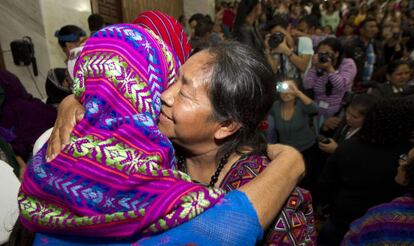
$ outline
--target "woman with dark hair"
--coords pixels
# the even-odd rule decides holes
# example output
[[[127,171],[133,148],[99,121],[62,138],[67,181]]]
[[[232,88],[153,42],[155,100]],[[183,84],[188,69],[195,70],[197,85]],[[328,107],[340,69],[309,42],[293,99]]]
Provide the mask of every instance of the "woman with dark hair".
[[[263,38],[259,30],[257,21],[258,21],[262,13],[262,6],[259,0],[242,0],[239,4],[233,28],[233,34],[236,40],[244,44],[246,44],[257,50],[258,52],[263,53],[264,49]]]
[[[249,182],[267,167],[269,161],[265,155],[266,149],[266,143],[258,131],[258,125],[264,118],[273,102],[275,93],[272,83],[272,75],[271,70],[262,56],[249,47],[235,43],[229,42],[210,47],[195,54],[181,67],[180,74],[175,84],[169,87],[161,96],[162,106],[160,118],[158,125],[161,132],[165,134],[177,147],[178,169],[190,175],[192,180],[210,187],[220,188],[227,192],[238,189]],[[310,193],[297,187],[291,195],[288,201],[296,201],[292,203],[287,203],[269,230],[263,242],[268,244],[285,242],[290,244],[301,243],[314,243],[315,235]],[[299,224],[292,225],[294,218],[299,218]],[[219,235],[212,235],[211,240],[218,240]],[[154,238],[144,242],[155,242]],[[286,225],[280,228],[281,223]],[[195,242],[201,242],[199,238]]]
[[[333,138],[329,138],[329,142],[319,142],[319,148],[324,152],[332,154],[337,149],[339,144],[343,143],[343,141],[347,140],[355,136],[360,130],[364,123],[365,118],[368,113],[376,103],[375,97],[369,95],[363,94],[356,94],[352,99],[349,105],[345,111],[345,115],[344,119],[335,132]],[[324,128],[321,130],[329,130]]]
[[[400,156],[399,164],[397,174],[394,179],[399,185],[404,186],[408,194],[394,199],[390,202],[379,205],[369,209],[365,215],[352,223],[348,232],[345,236],[342,245],[364,245],[368,244],[375,245],[410,245],[414,240],[414,190],[414,147],[406,154]]]
[[[296,84],[293,80],[284,80],[286,81],[278,82],[276,87],[280,96],[280,100],[277,100],[273,105],[269,113],[269,117],[271,117],[274,122],[274,129],[268,129],[275,132],[279,143],[288,145],[293,147],[302,153],[305,161],[306,170],[306,174],[300,185],[309,190],[313,193],[313,188],[316,183],[317,177],[321,170],[318,156],[319,152],[317,144],[315,131],[311,128],[309,123],[313,117],[318,113],[318,106],[307,96],[303,92],[299,90]]]
[[[230,176],[230,185],[247,193],[232,191],[221,200],[224,191],[218,188],[224,174],[228,173],[227,168],[245,154],[253,158],[263,152],[263,142],[256,136],[257,126],[272,103],[271,70],[262,57],[251,49],[236,43],[223,44],[195,54],[178,72],[178,59],[171,48],[180,49],[167,40],[163,43],[163,30],[148,31],[141,26],[124,24],[110,27],[101,30],[87,42],[74,67],[75,92],[86,108],[85,116],[75,127],[69,144],[54,158],[45,159],[45,147],[35,156],[31,168],[26,174],[20,195],[21,222],[32,230],[75,235],[96,236],[95,242],[108,237],[114,238],[134,236],[123,241],[135,241],[144,236],[167,230],[178,225],[183,225],[143,242],[149,245],[161,241],[179,245],[192,242],[253,243],[263,235],[262,227],[269,225],[293,186],[292,178],[297,170],[291,162],[269,167],[274,173],[276,166],[293,169],[281,171],[288,177],[283,181],[269,179],[269,172],[263,170],[268,162],[264,160],[251,165],[268,176],[265,183],[261,177],[249,184],[254,174],[241,177]],[[306,223],[313,213],[305,202],[310,198],[305,191],[295,190],[298,198],[286,206],[288,215],[294,213],[303,223],[303,237],[297,240],[309,240],[314,234],[312,222]],[[64,238],[54,235],[40,235],[36,242],[48,241],[51,245],[57,241],[79,242],[86,239],[71,236]],[[175,158],[171,158],[174,153],[169,141],[164,141],[166,136],[181,147],[178,166],[188,169],[188,174],[176,170]],[[259,115],[255,117],[241,105],[247,101]],[[160,97],[159,91],[174,80],[174,72],[178,79]],[[208,187],[189,182],[192,178],[201,183],[209,183]],[[105,56],[103,66],[95,66],[94,62],[103,63],[97,56]],[[287,232],[278,239],[289,240],[291,232]],[[278,160],[287,154],[276,150]],[[280,189],[270,184],[286,184]],[[218,218],[221,222],[213,227],[204,225],[215,224]],[[253,104],[260,97],[259,107]],[[56,145],[56,138],[52,137],[51,143]],[[182,222],[194,217],[188,224]],[[266,200],[261,199],[263,194],[267,194]],[[153,32],[162,33],[157,38]],[[114,31],[118,35],[106,35]],[[49,223],[42,223],[46,220],[54,220]],[[178,34],[175,38],[186,37]],[[238,227],[230,227],[236,222]],[[187,42],[178,42],[181,46]],[[154,124],[159,120],[158,127]]]
[[[328,38],[320,42],[317,48],[317,53],[313,58],[313,66],[306,75],[303,82],[304,88],[313,90],[315,103],[316,102],[320,109],[318,115],[328,118],[334,116],[340,109],[342,100],[346,92],[351,91],[352,86],[356,73],[356,66],[353,60],[348,58],[343,58],[343,51],[342,46],[339,40],[335,38]]]
[[[410,93],[410,89],[407,86],[408,81],[410,80],[411,74],[411,69],[409,63],[405,61],[395,61],[387,65],[386,78],[388,82],[375,85],[375,86],[369,93],[376,96],[385,98],[402,96]]]
[[[360,217],[372,206],[391,200],[401,194],[401,189],[394,183],[397,167],[397,161],[401,153],[406,153],[410,148],[409,140],[414,129],[414,101],[402,98],[379,101],[366,116],[363,126],[358,135],[342,143],[328,160],[320,179],[321,200],[331,205],[329,218],[322,228],[318,240],[319,245],[339,245],[351,222]]]

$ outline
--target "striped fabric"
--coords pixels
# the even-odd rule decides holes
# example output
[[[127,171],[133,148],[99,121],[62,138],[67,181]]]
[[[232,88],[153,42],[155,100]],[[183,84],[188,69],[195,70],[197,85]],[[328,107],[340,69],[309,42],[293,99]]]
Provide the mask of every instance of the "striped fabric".
[[[414,245],[414,199],[412,195],[408,195],[394,199],[394,200],[389,203],[382,204],[372,208],[362,217],[351,224],[349,232],[345,236],[342,243],[343,246],[362,245]]]
[[[184,31],[180,23],[175,19],[159,11],[146,11],[137,16],[133,23],[135,23],[143,26],[154,31],[154,33],[161,37],[170,47],[177,47],[173,51],[177,56],[179,60],[181,65],[185,62],[191,50],[191,48]]]
[[[315,68],[310,69],[307,74],[303,82],[304,88],[307,89],[313,89],[315,98],[314,98],[317,105],[319,105],[321,101],[328,103],[330,105],[326,108],[319,108],[319,115],[323,115],[325,117],[330,117],[334,115],[340,108],[342,99],[346,92],[351,91],[353,82],[357,72],[356,66],[353,60],[348,58],[344,58],[337,71],[333,73],[323,75],[319,77]],[[332,84],[333,88],[331,95],[327,96],[325,87],[328,82],[328,78]]]
[[[86,110],[84,119],[75,127],[70,139],[70,143],[51,163],[45,160],[45,145],[28,165],[19,195],[20,220],[24,226],[33,231],[99,237],[122,237],[136,235],[149,235],[163,231],[185,222],[212,206],[222,197],[221,190],[210,189],[191,183],[189,176],[174,169],[175,165],[174,151],[170,142],[158,129],[156,124],[161,107],[160,96],[163,90],[173,81],[179,66],[178,60],[169,46],[150,30],[138,25],[119,24],[107,27],[94,34],[86,43],[74,67],[74,92]]]

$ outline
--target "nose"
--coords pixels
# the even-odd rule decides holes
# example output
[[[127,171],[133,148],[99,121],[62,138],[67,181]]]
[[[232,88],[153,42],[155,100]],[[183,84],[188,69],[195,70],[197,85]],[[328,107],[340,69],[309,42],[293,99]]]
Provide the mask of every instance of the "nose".
[[[180,88],[179,85],[179,83],[175,82],[175,83],[171,85],[168,89],[163,92],[161,96],[161,100],[162,104],[167,106],[172,107],[174,103],[175,97],[178,93]]]

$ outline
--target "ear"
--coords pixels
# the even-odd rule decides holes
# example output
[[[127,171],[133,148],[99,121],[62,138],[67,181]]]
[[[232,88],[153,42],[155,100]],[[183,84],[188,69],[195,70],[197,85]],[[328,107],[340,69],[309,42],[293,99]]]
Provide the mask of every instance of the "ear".
[[[388,74],[386,74],[386,77],[387,81],[390,81],[390,75]]]
[[[214,136],[215,139],[220,140],[224,139],[230,136],[236,132],[241,128],[241,124],[232,120],[228,120],[221,122],[218,127],[218,128],[215,133]]]

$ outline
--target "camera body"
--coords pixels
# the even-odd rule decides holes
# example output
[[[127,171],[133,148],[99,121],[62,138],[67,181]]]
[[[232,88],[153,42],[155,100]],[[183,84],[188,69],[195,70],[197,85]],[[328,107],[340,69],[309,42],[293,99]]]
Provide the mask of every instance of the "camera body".
[[[317,138],[318,142],[320,142],[324,144],[329,144],[330,142],[330,140],[326,137],[322,135],[318,135]]]
[[[279,82],[276,84],[276,88],[277,92],[282,93],[284,93],[288,91],[289,89],[289,84],[285,82]]]
[[[318,53],[318,62],[322,64],[326,63],[332,60],[332,58],[330,54],[328,53],[324,53],[320,52],[322,53]]]
[[[269,39],[268,43],[270,48],[273,48],[271,49],[278,47],[283,41],[285,37],[284,33],[280,32],[276,32],[270,36]]]

